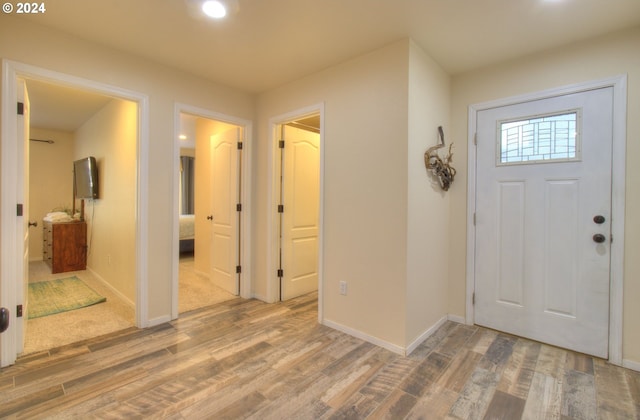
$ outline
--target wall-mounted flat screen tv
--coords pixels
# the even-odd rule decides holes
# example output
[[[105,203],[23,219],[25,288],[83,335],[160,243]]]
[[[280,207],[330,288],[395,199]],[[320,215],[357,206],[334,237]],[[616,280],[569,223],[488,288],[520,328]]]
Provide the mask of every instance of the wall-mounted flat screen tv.
[[[93,156],[92,156],[74,161],[74,189],[76,198],[85,199],[95,199],[99,198],[98,171],[96,160]]]

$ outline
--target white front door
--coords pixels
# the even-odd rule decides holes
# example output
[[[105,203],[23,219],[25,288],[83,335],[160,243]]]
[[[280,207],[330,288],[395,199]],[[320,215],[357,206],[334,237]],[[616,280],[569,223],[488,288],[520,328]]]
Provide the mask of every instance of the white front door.
[[[608,357],[611,204],[611,172],[613,88],[602,88],[593,90],[479,111],[477,117],[475,288],[475,322],[480,325],[604,358]]]
[[[281,240],[282,270],[281,299],[285,300],[317,290],[318,286],[318,235],[319,213],[319,144],[320,134],[288,126],[284,126],[284,148],[282,162],[282,200],[283,206]]]
[[[238,202],[238,154],[239,128],[234,127],[217,134],[211,137],[211,183],[212,187],[211,196],[212,237],[211,248],[211,277],[214,284],[235,295],[239,295],[239,283],[236,268],[238,257],[238,215],[236,206]]]

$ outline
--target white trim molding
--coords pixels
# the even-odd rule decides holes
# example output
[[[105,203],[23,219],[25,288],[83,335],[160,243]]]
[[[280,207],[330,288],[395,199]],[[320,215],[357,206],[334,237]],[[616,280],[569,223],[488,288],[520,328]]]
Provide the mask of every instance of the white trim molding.
[[[267,217],[267,265],[266,269],[267,289],[266,302],[274,302],[278,300],[279,282],[277,275],[278,245],[276,192],[279,178],[278,169],[275,161],[278,148],[276,129],[278,125],[287,123],[309,115],[320,114],[320,154],[319,217],[318,246],[318,321],[322,324],[324,315],[323,308],[323,289],[324,209],[324,152],[325,148],[324,139],[324,102],[313,105],[273,117],[269,119],[268,157],[267,200],[269,207],[269,211],[265,212]]]
[[[627,101],[627,75],[621,75],[610,78],[580,83],[507,98],[470,105],[468,109],[467,215],[466,298],[466,324],[474,324],[473,294],[475,289],[475,231],[474,222],[476,191],[476,148],[474,142],[477,125],[477,113],[488,109],[597,89],[609,87],[613,88],[613,123],[612,156],[612,233],[614,240],[611,245],[610,294],[609,339],[609,362],[616,365],[622,365],[623,290],[624,280],[624,237],[625,215],[625,168]],[[625,364],[633,364],[626,360]]]
[[[1,304],[6,306],[15,302],[16,292],[15,275],[17,264],[21,264],[22,256],[17,256],[13,246],[7,246],[15,243],[18,233],[16,228],[5,228],[14,225],[15,217],[11,217],[15,212],[17,168],[15,160],[16,152],[16,119],[14,113],[17,100],[16,84],[18,79],[37,80],[80,89],[135,102],[138,106],[137,182],[136,217],[136,324],[139,328],[148,326],[148,243],[148,161],[149,139],[149,100],[147,95],[118,87],[5,59],[2,63],[2,129],[1,133],[2,167],[2,201],[0,209],[2,220],[0,268],[0,288]],[[5,366],[15,362],[18,337],[5,334],[1,342],[0,362]]]
[[[243,131],[242,165],[241,170],[241,193],[242,209],[240,222],[241,228],[240,247],[240,257],[242,264],[242,269],[239,294],[243,298],[251,298],[251,281],[252,277],[251,256],[251,185],[252,121],[222,113],[181,103],[174,103],[174,127],[173,208],[172,212],[174,216],[172,230],[173,234],[172,291],[172,300],[171,319],[178,319],[179,251],[179,222],[178,218],[179,174],[179,163],[180,145],[178,137],[180,133],[180,114],[184,113],[241,127]]]

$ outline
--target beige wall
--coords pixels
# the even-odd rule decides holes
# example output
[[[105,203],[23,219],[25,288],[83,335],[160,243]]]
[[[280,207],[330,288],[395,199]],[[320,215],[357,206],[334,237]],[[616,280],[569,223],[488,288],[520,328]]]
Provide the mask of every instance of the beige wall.
[[[85,218],[87,225],[89,247],[87,261],[87,267],[115,289],[133,305],[135,301],[136,287],[136,224],[137,170],[136,163],[138,123],[138,105],[130,101],[113,99],[76,131],[74,160],[94,155],[97,161],[99,185],[99,198],[94,200],[85,200]],[[80,200],[76,201],[76,208],[80,208]]]
[[[42,218],[51,211],[61,211],[72,208],[73,184],[73,160],[74,134],[70,132],[30,127],[30,137],[36,139],[53,140],[54,144],[30,141],[29,163],[30,167],[29,192],[29,220],[38,222],[38,226],[30,229],[29,236],[29,261],[37,261],[42,260],[43,233],[42,226]]]
[[[266,297],[266,266],[269,250],[266,236],[269,208],[267,193],[270,178],[267,169],[269,118],[324,102],[324,193],[324,319],[398,345],[404,344],[406,260],[407,108],[408,41],[402,41],[262,95],[258,99],[258,130],[254,153],[254,257],[255,293]],[[348,282],[348,296],[339,295],[339,281]]]
[[[636,303],[640,296],[640,261],[637,257],[640,253],[640,217],[640,190],[637,183],[640,178],[640,118],[640,27],[589,41],[453,77],[451,106],[452,136],[456,142],[456,161],[460,163],[457,181],[451,191],[450,255],[449,264],[450,279],[449,294],[449,312],[464,317],[465,309],[466,192],[467,172],[466,174],[468,106],[472,104],[587,81],[601,79],[623,74],[628,74],[628,88],[625,239],[623,355],[624,360],[640,363],[640,329],[636,323],[640,318],[640,306]]]
[[[430,186],[424,166],[422,154],[428,145],[435,144],[438,124],[448,126],[448,76],[409,40],[403,40],[260,96],[258,101],[259,129],[254,160],[257,164],[254,172],[255,210],[254,254],[255,294],[267,295],[266,267],[269,256],[266,236],[268,211],[267,192],[270,179],[266,169],[270,143],[268,119],[323,102],[324,106],[324,278],[324,319],[402,349],[446,314],[446,257],[442,261],[443,251],[429,244],[427,217],[446,218],[448,199]],[[339,281],[348,282],[348,295],[339,295]],[[439,221],[435,233],[446,235],[446,225]],[[434,268],[433,277],[426,274],[427,268]]]
[[[424,152],[439,142],[437,127],[443,126],[447,147],[453,139],[450,134],[449,114],[450,78],[435,61],[428,56],[419,46],[412,42],[410,46],[409,67],[409,112],[408,123],[409,127],[407,163],[408,168],[407,263],[407,284],[406,288],[407,304],[406,312],[407,322],[405,343],[410,344],[447,314],[448,282],[448,258],[449,194],[442,191],[434,177],[427,173],[424,162]],[[461,165],[463,161],[455,160],[455,168]],[[439,153],[443,158],[447,152],[442,148]]]
[[[249,120],[253,119],[253,100],[252,96],[152,62],[70,36],[13,16],[3,15],[0,27],[0,58],[12,60],[142,93],[149,96],[149,176],[150,184],[148,194],[149,213],[143,216],[149,225],[148,236],[142,239],[148,247],[148,261],[142,261],[148,273],[148,289],[149,301],[148,318],[153,322],[169,319],[171,314],[172,264],[174,257],[172,253],[173,234],[171,229],[175,216],[173,212],[174,144],[174,109],[177,102]]]

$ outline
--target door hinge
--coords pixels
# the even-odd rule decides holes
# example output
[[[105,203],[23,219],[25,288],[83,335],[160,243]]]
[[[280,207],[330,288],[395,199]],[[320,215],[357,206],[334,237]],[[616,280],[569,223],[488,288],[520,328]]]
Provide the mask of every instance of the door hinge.
[[[478,138],[477,133],[478,132],[474,133],[474,145],[476,145],[477,147],[478,142]]]
[[[278,269],[277,272],[277,277],[282,278],[283,276],[283,271],[282,269]]]
[[[240,150],[244,149],[243,148],[243,143],[242,141],[238,141],[237,145],[237,149]]]
[[[284,140],[280,140],[279,143],[278,147],[281,149],[284,149],[285,145],[285,141]]]
[[[278,213],[283,213],[284,211],[284,207],[281,203],[279,206],[278,204]]]
[[[20,102],[18,102],[17,105],[17,114],[20,115],[24,115],[24,103]]]
[[[613,241],[613,234],[611,234],[610,237],[610,243],[614,242]]]
[[[473,218],[473,225],[476,226],[476,214],[474,211]]]
[[[237,265],[236,268],[236,273],[239,274],[242,272],[241,265]]]
[[[23,204],[19,204],[21,203],[17,204],[16,213],[17,211],[17,216],[23,216]]]
[[[475,305],[475,292],[473,292],[472,297],[472,305]]]
[[[242,210],[242,204],[240,203],[239,202],[236,206],[236,210],[237,212],[241,212]]]
[[[16,306],[16,317],[22,317],[23,315],[23,305],[21,304]]]

